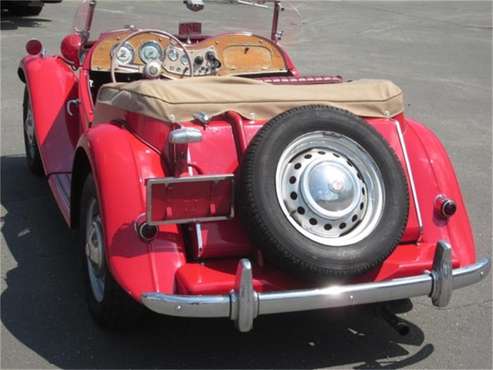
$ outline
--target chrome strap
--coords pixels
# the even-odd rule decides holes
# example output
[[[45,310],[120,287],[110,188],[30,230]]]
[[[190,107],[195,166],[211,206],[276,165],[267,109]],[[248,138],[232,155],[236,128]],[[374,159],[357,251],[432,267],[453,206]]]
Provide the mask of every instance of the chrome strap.
[[[419,238],[420,240],[423,233],[423,223],[421,211],[416,189],[414,177],[412,169],[410,162],[406,144],[404,138],[400,123],[398,120],[392,120],[395,124],[397,131],[400,144],[401,145],[406,167],[407,172],[409,177],[410,186],[413,198],[416,211],[419,230],[420,235]]]

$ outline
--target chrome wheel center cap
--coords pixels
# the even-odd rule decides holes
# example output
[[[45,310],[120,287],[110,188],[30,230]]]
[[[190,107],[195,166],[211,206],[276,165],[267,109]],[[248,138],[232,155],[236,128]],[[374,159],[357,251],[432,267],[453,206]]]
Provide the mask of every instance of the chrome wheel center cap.
[[[320,161],[313,164],[307,168],[303,176],[301,191],[304,198],[308,204],[314,211],[322,216],[333,218],[338,218],[343,217],[353,211],[361,201],[362,194],[355,173],[351,171],[345,166],[338,162],[332,161]]]

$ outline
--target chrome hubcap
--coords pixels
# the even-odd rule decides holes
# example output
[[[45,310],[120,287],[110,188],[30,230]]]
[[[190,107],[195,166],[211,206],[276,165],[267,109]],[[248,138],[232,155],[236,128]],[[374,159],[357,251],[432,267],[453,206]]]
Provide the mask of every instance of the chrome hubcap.
[[[302,136],[290,144],[282,153],[276,172],[276,189],[278,200],[285,215],[293,226],[305,236],[316,242],[329,246],[341,246],[353,244],[365,238],[376,228],[383,212],[384,198],[384,187],[382,177],[377,165],[365,149],[350,138],[331,132],[319,131]]]
[[[25,126],[25,132],[27,140],[27,148],[29,152],[30,157],[33,158],[35,155],[35,145],[34,126],[34,122],[32,112],[30,107],[29,106],[26,116],[25,123],[24,128]]]
[[[89,278],[92,291],[96,301],[101,302],[104,296],[105,276],[104,233],[103,232],[101,219],[98,208],[96,199],[91,199],[86,221],[87,223],[85,251],[87,262]]]

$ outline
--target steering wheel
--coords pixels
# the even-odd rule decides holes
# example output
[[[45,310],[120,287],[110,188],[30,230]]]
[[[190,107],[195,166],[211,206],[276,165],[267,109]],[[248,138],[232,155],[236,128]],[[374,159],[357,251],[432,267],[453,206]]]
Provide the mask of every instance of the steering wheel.
[[[123,64],[119,63],[116,56],[120,50],[128,41],[137,36],[146,33],[150,33],[167,38],[170,44],[182,50],[183,51],[188,63],[188,72],[186,69],[180,77],[173,77],[166,75],[170,78],[181,78],[185,77],[185,72],[187,77],[193,77],[194,75],[192,58],[185,46],[177,37],[165,31],[150,29],[145,29],[143,30],[139,30],[127,36],[115,47],[111,53],[111,67],[110,71],[112,82],[116,84],[115,72],[121,71],[122,72],[134,72],[141,73],[144,77],[149,79],[158,78],[161,76],[164,70],[163,66],[164,56],[163,60],[158,60],[142,65],[133,63]]]

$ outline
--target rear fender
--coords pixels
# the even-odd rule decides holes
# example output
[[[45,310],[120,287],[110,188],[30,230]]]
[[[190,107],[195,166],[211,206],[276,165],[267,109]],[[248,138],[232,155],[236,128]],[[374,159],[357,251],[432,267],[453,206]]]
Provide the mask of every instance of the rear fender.
[[[35,132],[44,168],[46,174],[66,172],[70,172],[74,150],[79,134],[78,116],[74,109],[72,116],[67,113],[66,105],[69,100],[77,98],[77,90],[78,80],[76,74],[61,58],[54,56],[29,55],[22,59],[18,71],[20,79],[25,82],[29,93],[35,128]]]
[[[450,241],[454,253],[460,261],[460,266],[476,263],[476,256],[474,240],[468,214],[454,169],[444,146],[435,134],[423,125],[408,118],[404,134],[412,168],[414,173],[415,183],[423,220],[423,233],[422,242],[427,243],[434,243],[438,240]],[[457,205],[457,212],[446,221],[435,213],[435,200],[438,195],[443,195],[454,200]]]
[[[171,294],[175,292],[175,271],[185,263],[185,257],[182,237],[177,225],[168,225],[160,227],[157,238],[148,243],[141,240],[135,230],[136,220],[145,213],[145,183],[147,178],[165,177],[161,164],[160,155],[141,142],[125,129],[113,124],[105,123],[96,126],[83,135],[79,142],[77,155],[83,151],[87,158],[97,189],[105,233],[106,258],[112,275],[122,288],[137,300],[144,291],[158,291]],[[73,181],[82,178],[78,174],[78,169],[74,168]],[[73,189],[81,185],[73,183]]]

